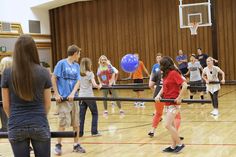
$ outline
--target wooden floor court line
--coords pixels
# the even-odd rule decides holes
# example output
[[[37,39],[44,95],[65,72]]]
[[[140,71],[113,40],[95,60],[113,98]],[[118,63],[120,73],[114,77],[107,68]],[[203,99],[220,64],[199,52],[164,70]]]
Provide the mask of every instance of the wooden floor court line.
[[[230,94],[236,91],[236,89],[232,90],[221,94],[220,93],[219,98],[224,96],[228,94]]]

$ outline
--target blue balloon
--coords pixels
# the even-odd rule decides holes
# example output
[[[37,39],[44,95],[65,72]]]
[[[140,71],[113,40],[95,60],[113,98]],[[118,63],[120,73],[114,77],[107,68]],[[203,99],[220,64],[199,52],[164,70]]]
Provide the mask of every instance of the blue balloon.
[[[139,65],[139,61],[137,57],[136,57],[132,54],[128,54],[124,56],[123,56],[121,60],[121,68],[126,72],[131,73],[135,71],[138,67]]]

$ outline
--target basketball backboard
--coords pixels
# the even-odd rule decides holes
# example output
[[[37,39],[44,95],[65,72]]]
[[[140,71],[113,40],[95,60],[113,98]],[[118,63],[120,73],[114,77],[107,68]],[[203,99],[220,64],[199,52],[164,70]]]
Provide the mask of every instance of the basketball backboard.
[[[198,27],[210,26],[212,25],[211,18],[211,5],[210,0],[201,3],[197,3],[183,4],[183,0],[178,0],[180,1],[179,10],[180,28],[188,28],[192,27],[193,22],[194,23],[198,23]]]

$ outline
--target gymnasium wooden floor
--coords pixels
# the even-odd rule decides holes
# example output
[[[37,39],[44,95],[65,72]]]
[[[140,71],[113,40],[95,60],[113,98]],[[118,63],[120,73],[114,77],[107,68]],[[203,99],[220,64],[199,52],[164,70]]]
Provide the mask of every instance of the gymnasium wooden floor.
[[[183,104],[181,112],[182,114],[182,122],[179,135],[184,136],[185,149],[180,154],[169,154],[161,152],[162,148],[168,146],[170,142],[170,136],[163,126],[163,122],[161,122],[154,137],[155,138],[149,138],[147,134],[151,126],[152,115],[154,108],[152,103],[146,103],[146,108],[134,108],[133,103],[129,102],[123,102],[123,107],[125,111],[125,117],[120,117],[117,107],[114,108],[114,113],[112,113],[113,108],[109,104],[109,115],[107,119],[102,116],[103,106],[101,102],[98,103],[100,113],[99,116],[99,129],[102,134],[100,137],[92,137],[90,134],[91,118],[90,111],[87,112],[86,121],[85,136],[79,140],[88,153],[82,154],[73,153],[72,150],[73,139],[63,139],[63,157],[73,157],[77,156],[86,157],[106,157],[110,156],[115,157],[165,157],[169,156],[188,157],[232,157],[236,156],[236,85],[224,85],[220,91],[219,104],[220,117],[215,118],[210,115],[212,108],[211,104],[189,104]],[[0,157],[13,157],[12,152],[7,139],[0,139]],[[57,126],[57,116],[53,115],[55,111],[55,105],[53,102],[49,118],[51,130],[56,130]],[[134,93],[128,90],[119,92],[121,97],[135,97]],[[152,91],[148,90],[143,94],[147,97],[151,97]],[[54,156],[53,151],[56,140],[52,138],[52,156]],[[101,94],[96,92],[96,96]]]

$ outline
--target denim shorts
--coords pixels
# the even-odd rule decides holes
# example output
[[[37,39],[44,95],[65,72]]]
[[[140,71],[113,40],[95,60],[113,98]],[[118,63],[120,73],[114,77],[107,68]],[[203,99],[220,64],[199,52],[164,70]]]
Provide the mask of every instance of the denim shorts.
[[[18,142],[26,140],[24,139],[29,139],[29,138],[33,140],[42,141],[49,141],[47,140],[51,138],[51,135],[49,127],[46,126],[42,127],[32,127],[28,126],[26,127],[11,129],[8,130],[8,137],[10,142]]]

